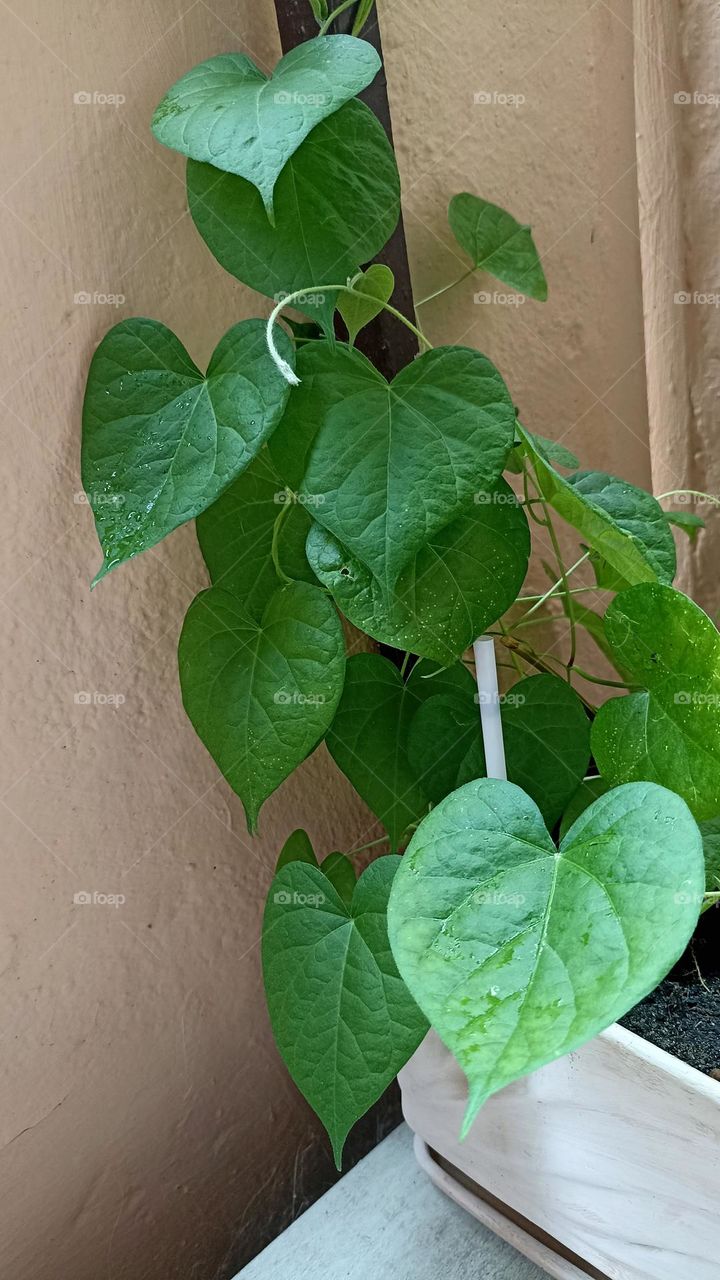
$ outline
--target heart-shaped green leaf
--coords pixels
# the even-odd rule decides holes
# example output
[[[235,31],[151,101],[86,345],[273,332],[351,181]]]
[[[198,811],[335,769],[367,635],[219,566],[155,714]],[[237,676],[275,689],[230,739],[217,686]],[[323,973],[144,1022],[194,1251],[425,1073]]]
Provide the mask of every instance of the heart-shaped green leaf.
[[[406,753],[407,727],[418,704],[412,689],[404,684],[397,668],[385,658],[371,654],[358,654],[348,659],[342,699],[325,742],[334,760],[368,806],[387,830],[393,849],[397,849],[409,827],[427,811],[428,801],[411,768]]]
[[[226,333],[213,354],[206,376],[198,370],[175,335],[159,322],[134,317],[115,326],[100,343],[90,364],[83,410],[82,479],[93,510],[105,561],[95,581],[124,561],[155,545],[174,529],[206,509],[251,461],[280,419],[289,388],[269,356],[262,321],[239,322]],[[292,345],[285,334],[280,335],[283,357],[294,361]]]
[[[277,542],[278,562],[287,577],[316,584],[316,579],[307,561],[304,548],[311,521],[304,506],[291,500],[265,449],[228,488],[219,500],[198,517],[196,526],[199,543],[213,584],[231,592],[241,601],[244,611],[259,621],[268,602],[279,586],[278,575],[272,559],[273,534],[280,517]]]
[[[612,783],[639,780],[655,781],[679,793],[687,802],[698,820],[715,817],[720,811],[720,635],[711,620],[695,603],[670,587],[649,584],[632,587],[618,595],[605,613],[606,635],[618,662],[645,690],[609,700],[599,711],[592,729],[592,748],[600,773]]]
[[[508,777],[534,798],[548,826],[554,827],[584,776],[590,759],[590,723],[579,698],[566,681],[547,673],[519,680],[503,698],[501,712]],[[408,732],[408,755],[413,769],[433,803],[437,803],[458,786],[485,775],[485,763],[477,689],[468,670],[462,692],[432,696],[416,712]]]
[[[439,531],[494,490],[514,438],[515,411],[507,388],[493,364],[477,351],[461,347],[436,348],[415,359],[389,384],[362,354],[346,347],[318,343],[306,346],[296,354],[300,385],[293,390],[271,455],[293,488],[302,490],[313,504],[313,517],[374,574],[386,591],[394,585],[401,572]]]
[[[427,1023],[400,978],[388,944],[386,917],[388,896],[400,859],[389,855],[372,863],[359,879],[348,907],[321,870],[301,863],[285,866],[274,879],[268,896],[263,925],[262,961],[267,1002],[275,1040],[294,1082],[327,1128],[339,1168],[345,1139],[352,1126],[379,1097],[418,1046],[427,1031]]]
[[[447,664],[452,662],[511,606],[525,578],[530,550],[530,537],[526,516],[509,486],[502,479],[489,493],[477,495],[484,500],[432,536],[402,573],[393,589],[387,592],[375,576],[319,524],[312,525],[307,543],[307,557],[318,579],[330,589],[339,608],[355,626],[379,641]]]
[[[279,173],[313,128],[369,85],[382,64],[372,45],[344,34],[316,38],[295,47],[279,61],[271,77],[267,77],[245,54],[222,54],[203,62],[181,77],[169,90],[154,113],[152,131],[160,142],[188,157],[245,178],[258,189],[269,215],[272,216],[273,192]]]
[[[590,1040],[650,992],[681,955],[697,923],[705,884],[701,836],[687,807],[678,796],[652,784],[629,784],[605,795],[590,806],[570,830],[557,851],[532,800],[511,783],[484,779],[462,787],[433,810],[415,833],[393,885],[388,912],[389,937],[396,963],[413,996],[469,1079],[469,1098],[463,1136],[489,1094]]]
[[[449,205],[448,216],[451,229],[461,247],[469,254],[475,268],[488,272],[504,283],[535,299],[545,301],[548,293],[546,277],[529,226],[518,223],[513,216],[500,207],[469,193],[454,196]]]
[[[345,656],[341,624],[331,601],[320,588],[297,582],[278,591],[271,598],[259,623],[246,612],[237,597],[217,586],[200,593],[190,605],[179,642],[180,679],[184,705],[192,724],[227,780],[243,802],[251,834],[255,833],[258,814],[264,802],[319,743],[330,725],[342,692]]]
[[[275,226],[270,225],[259,192],[247,180],[193,160],[187,163],[188,204],[198,230],[221,265],[244,283],[275,300],[298,289],[306,292],[292,305],[318,321],[330,336],[338,291],[321,292],[320,285],[343,284],[383,248],[398,222],[400,193],[396,160],[382,125],[365,105],[354,99],[316,127],[289,160],[277,181],[274,198]]]
[[[340,293],[337,308],[347,328],[351,346],[354,342],[358,333],[380,313],[384,303],[388,302],[394,289],[394,276],[389,267],[376,262],[352,281],[353,293]]]
[[[555,510],[584,537],[591,547],[600,554],[625,581],[632,585],[653,580],[671,584],[676,570],[676,551],[672,534],[659,503],[649,494],[622,480],[601,472],[580,472],[564,478],[548,463],[527,432],[519,428],[528,453],[532,460],[543,495]]]

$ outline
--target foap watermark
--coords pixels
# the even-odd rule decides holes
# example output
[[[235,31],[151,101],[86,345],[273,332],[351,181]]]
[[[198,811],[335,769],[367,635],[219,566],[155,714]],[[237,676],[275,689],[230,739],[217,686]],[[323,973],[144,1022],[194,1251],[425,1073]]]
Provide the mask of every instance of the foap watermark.
[[[716,308],[720,306],[720,292],[707,292],[695,290],[691,292],[687,291],[680,291],[674,294],[674,304],[681,305],[712,306]]]
[[[474,294],[474,303],[477,305],[496,305],[514,307],[524,306],[527,300],[524,294],[512,292],[492,291],[479,291]]]
[[[690,91],[679,91],[674,94],[673,100],[676,105],[689,106],[708,106],[716,108],[720,105],[720,93],[716,92]]]
[[[73,95],[73,102],[75,105],[88,106],[111,106],[117,108],[123,105],[126,101],[126,96],[121,93],[109,93],[104,91],[94,90],[92,91],[86,90],[76,91]]]
[[[116,508],[123,506],[126,500],[124,495],[109,493],[92,491],[88,493],[84,491],[76,491],[73,496],[73,503],[76,505],[88,505],[95,509],[105,506]]]
[[[519,502],[517,497],[513,491],[507,492],[490,490],[488,491],[477,491],[473,496],[474,505],[518,506]]]
[[[75,305],[95,305],[112,306],[116,308],[125,304],[126,296],[121,293],[106,293],[99,291],[92,291],[80,290],[74,294],[73,300]]]
[[[273,96],[273,100],[276,104],[288,106],[289,105],[318,107],[326,105],[329,100],[329,95],[317,92],[311,93],[306,93],[295,91],[291,92],[279,90]]]
[[[702,906],[704,901],[704,895],[702,894],[681,891],[674,895],[674,900],[677,905],[689,905],[695,907]]]
[[[108,893],[96,891],[78,891],[73,896],[73,904],[84,906],[96,906],[111,907],[117,909],[126,903],[126,896],[121,893]]]
[[[274,703],[281,706],[296,705],[300,706],[311,705],[323,705],[326,701],[324,693],[303,693],[299,691],[288,692],[284,690],[280,690],[274,694]]]
[[[324,305],[326,300],[326,296],[323,292],[311,291],[293,294],[286,291],[282,291],[274,295],[275,304],[284,303],[287,299],[292,298],[292,307],[301,309],[306,306],[320,307]]]
[[[483,90],[474,92],[473,97],[474,106],[508,106],[516,109],[522,106],[526,103],[526,96],[521,93],[514,93],[495,90],[491,91],[487,90]]]
[[[481,890],[474,895],[473,902],[480,905],[504,906],[508,905],[513,906],[522,906],[526,901],[526,895],[518,893],[509,893],[496,890],[487,891]]]
[[[524,705],[526,701],[525,695],[516,693],[512,691],[505,693],[497,693],[486,691],[475,693],[475,703],[480,706],[497,705],[505,706],[520,707]]]
[[[282,890],[277,890],[273,896],[273,900],[276,905],[285,906],[303,906],[318,907],[323,905],[326,901],[326,896],[319,892],[304,894],[296,891]]]
[[[111,706],[115,707],[120,706],[125,703],[126,699],[125,694],[118,692],[106,692],[97,690],[93,691],[83,690],[74,694],[74,703],[78,705],[91,706]]]
[[[674,703],[677,705],[708,706],[715,707],[720,706],[720,694],[713,692],[691,691],[677,691],[674,696]]]
[[[318,507],[324,504],[325,500],[325,495],[315,494],[300,492],[296,493],[288,490],[281,490],[274,493],[273,502],[279,505],[294,504],[310,507]]]

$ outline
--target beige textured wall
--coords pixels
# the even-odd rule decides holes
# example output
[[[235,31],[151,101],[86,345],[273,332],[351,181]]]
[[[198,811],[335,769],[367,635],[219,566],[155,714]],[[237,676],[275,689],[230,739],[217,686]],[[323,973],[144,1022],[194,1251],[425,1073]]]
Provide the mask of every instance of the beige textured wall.
[[[163,89],[184,69],[219,50],[248,49],[266,66],[278,56],[271,0],[85,0],[10,0],[1,9],[5,154],[0,215],[4,289],[0,364],[7,477],[3,513],[2,657],[4,677],[2,968],[3,1051],[0,1069],[0,1273],[14,1280],[49,1274],[81,1280],[209,1280],[235,1245],[240,1257],[298,1190],[305,1170],[327,1158],[274,1054],[261,998],[257,944],[261,907],[276,847],[292,826],[305,823],[324,847],[361,838],[368,818],[320,752],[266,807],[262,841],[249,845],[240,809],[182,716],[174,649],[183,613],[204,577],[190,528],[87,592],[98,558],[89,510],[77,502],[80,399],[88,357],[105,329],[124,314],[154,315],[174,327],[200,363],[232,320],[267,310],[215,266],[184,212],[183,163],[151,142],[147,121]],[[630,1],[424,0],[422,5],[384,2],[381,7],[414,279],[420,297],[460,271],[443,215],[450,194],[467,188],[504,203],[534,224],[551,280],[547,307],[476,306],[470,281],[422,312],[432,339],[476,343],[500,363],[528,424],[581,450],[585,460],[649,483],[634,142],[632,17]],[[125,894],[123,907],[73,905],[78,891]],[[126,95],[123,106],[73,104],[78,91]],[[473,104],[479,92],[524,95],[520,106]],[[80,292],[126,295],[121,307],[73,302]],[[77,704],[79,691],[91,692],[96,704]],[[98,700],[120,694],[119,707]]]

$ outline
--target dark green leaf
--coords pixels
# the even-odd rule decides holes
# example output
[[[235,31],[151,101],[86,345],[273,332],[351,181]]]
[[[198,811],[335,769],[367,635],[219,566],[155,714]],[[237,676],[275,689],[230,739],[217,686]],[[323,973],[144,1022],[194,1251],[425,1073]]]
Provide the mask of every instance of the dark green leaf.
[[[469,193],[463,193],[453,197],[449,205],[448,216],[451,228],[458,242],[471,258],[475,268],[488,272],[504,283],[531,297],[543,301],[547,298],[547,281],[529,226],[518,223],[513,216],[500,207]]]
[[[601,774],[613,783],[640,780],[655,781],[675,791],[685,799],[698,820],[712,818],[720,812],[720,635],[709,617],[687,597],[669,587],[647,584],[628,589],[615,598],[605,616],[605,630],[615,658],[645,690],[609,700],[599,711],[592,729],[593,753]]]
[[[320,869],[329,880],[344,903],[349,907],[351,903],[356,884],[356,876],[354,867],[350,859],[345,855],[339,852],[333,852],[326,857],[320,865]]]
[[[503,698],[501,712],[508,778],[524,788],[537,804],[550,828],[559,818],[586,772],[590,757],[590,724],[581,702],[568,683],[552,675],[542,674],[519,680]],[[477,689],[468,671],[462,691],[430,697],[413,717],[408,733],[408,751],[411,765],[433,803],[437,803],[458,786],[485,775],[485,763]]]
[[[409,827],[427,811],[428,801],[409,764],[406,752],[407,726],[417,704],[413,693],[404,684],[397,668],[385,658],[370,654],[359,654],[348,659],[343,695],[331,728],[327,735],[327,747],[339,767],[388,832],[393,849],[397,849]]]
[[[720,816],[700,823],[699,828],[702,836],[706,870],[706,887],[708,892],[717,892],[720,888]]]
[[[229,487],[220,499],[198,518],[196,527],[200,546],[213,583],[230,591],[242,602],[244,611],[257,620],[261,618],[267,604],[280,585],[271,554],[274,527],[285,506],[290,506],[280,525],[278,540],[278,556],[281,569],[290,578],[316,583],[316,579],[307,562],[304,547],[311,521],[304,506],[291,500],[267,453],[263,451]]]
[[[320,525],[314,524],[307,540],[307,556],[316,576],[331,590],[339,608],[355,626],[379,641],[447,664],[458,658],[474,639],[488,629],[512,604],[525,579],[530,549],[530,536],[526,518],[511,489],[502,479],[491,492],[477,496],[487,499],[433,535],[409,565],[402,572],[394,588],[388,592],[373,574]]]
[[[340,293],[338,299],[337,308],[347,328],[351,345],[355,341],[357,334],[379,314],[384,303],[388,302],[394,289],[394,276],[389,267],[376,262],[352,282],[354,293]]]
[[[573,453],[561,444],[536,433],[531,433],[525,429],[525,435],[530,439],[535,450],[548,462],[554,466],[559,466],[570,471],[579,468],[579,461]]]
[[[90,364],[83,411],[82,478],[92,506],[104,560],[96,581],[122,562],[155,545],[171,531],[206,509],[250,462],[276,426],[290,390],[269,356],[262,321],[242,321],[227,332],[214,352],[205,376],[198,370],[175,335],[159,322],[134,317],[115,326],[100,343]],[[279,334],[283,357],[294,361],[292,345],[285,334]]]
[[[320,742],[330,725],[342,692],[345,658],[342,628],[332,603],[322,589],[298,582],[277,591],[268,603],[260,624],[247,613],[235,596],[217,586],[197,595],[186,615],[179,646],[180,678],[185,709],[197,732],[220,769],[243,802],[251,835],[255,832],[261,805]]]
[[[287,839],[278,858],[275,870],[277,875],[284,866],[294,862],[302,862],[317,866],[317,861],[310,838],[303,829],[296,829]]]
[[[700,834],[685,803],[672,793],[651,784],[632,784],[608,793],[589,807],[566,835],[558,853],[532,800],[509,782],[479,780],[459,789],[431,812],[414,835],[393,885],[388,912],[388,929],[394,957],[410,991],[469,1079],[469,1099],[463,1136],[489,1094],[592,1039],[653,989],[682,953],[697,923],[705,883]]]
[[[381,65],[378,54],[369,43],[346,35],[319,36],[294,48],[282,58],[269,78],[245,54],[221,54],[196,66],[173,85],[155,111],[151,127],[158,141],[186,156],[249,180],[258,190],[268,213],[272,217],[274,186],[283,167],[313,129],[371,83]]]
[[[579,472],[566,478],[561,476],[544,458],[525,431],[521,429],[544,497],[557,512],[574,527],[623,579],[632,584],[649,581],[672,582],[676,568],[675,544],[662,509],[651,495],[625,482],[602,472]]]
[[[321,293],[321,285],[343,284],[384,247],[399,218],[399,179],[394,155],[382,126],[364,104],[354,100],[317,126],[289,160],[278,179],[274,195],[275,226],[270,226],[258,190],[243,178],[195,161],[188,161],[187,174],[189,208],[200,234],[223,267],[258,292],[277,299],[298,289],[307,291],[293,306],[318,321],[329,335],[338,292]]]
[[[397,972],[387,938],[387,901],[400,858],[384,857],[371,864],[358,881],[349,908],[320,869],[298,863],[284,868],[272,883],[264,916],[262,953],[265,988],[272,1027],[281,1054],[296,1085],[323,1122],[330,1136],[338,1168],[345,1139],[352,1126],[382,1094],[425,1036],[427,1024]]]
[[[695,542],[699,532],[706,527],[705,522],[702,518],[692,513],[682,512],[665,512],[665,516],[668,523],[680,529],[687,535],[691,542]]]
[[[598,775],[584,779],[569,803],[562,817],[559,830],[559,836],[562,840],[578,818],[594,801],[611,790],[611,785]]]
[[[297,352],[297,365],[301,383],[293,391],[271,452],[276,464],[293,488],[302,491],[313,505],[313,517],[374,574],[386,590],[433,536],[494,489],[512,444],[515,416],[511,398],[499,373],[480,352],[460,347],[437,348],[412,361],[389,385],[363,355],[342,345],[333,350],[326,344],[311,344]]]

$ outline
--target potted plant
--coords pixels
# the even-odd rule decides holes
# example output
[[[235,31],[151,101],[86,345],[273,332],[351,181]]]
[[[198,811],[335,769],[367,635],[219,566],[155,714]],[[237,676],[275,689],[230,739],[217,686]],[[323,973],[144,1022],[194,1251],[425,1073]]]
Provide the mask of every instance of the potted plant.
[[[189,71],[168,91],[152,118],[156,138],[185,155],[192,220],[215,257],[239,280],[276,302],[268,319],[241,321],[221,338],[204,374],[171,331],[152,319],[125,319],[105,336],[92,358],[84,404],[82,470],[104,557],[96,581],[193,518],[211,582],[188,609],[179,644],[180,686],[189,719],[244,806],[252,835],[265,801],[321,742],[387,832],[361,876],[346,851],[315,851],[302,830],[288,836],[269,890],[263,930],[263,962],[269,1010],[278,1047],[296,1083],[328,1130],[339,1166],[346,1134],[402,1068],[409,1123],[466,1174],[499,1197],[611,1275],[669,1277],[666,1254],[644,1271],[583,1239],[577,1198],[572,1231],[542,1201],[553,1176],[547,1145],[524,1143],[536,1113],[554,1133],[570,1078],[577,1098],[591,1096],[603,1078],[620,1114],[632,1095],[634,1127],[660,1161],[668,1123],[644,1105],[668,1064],[634,1036],[608,1028],[656,987],[686,949],[702,912],[718,898],[717,816],[720,811],[720,638],[712,620],[675,587],[674,524],[695,537],[700,520],[664,511],[655,497],[611,475],[583,470],[569,452],[521,423],[504,378],[485,355],[464,345],[433,348],[416,322],[392,306],[393,274],[377,258],[398,223],[400,192],[396,162],[385,132],[357,95],[374,79],[380,59],[360,34],[365,4],[352,37],[326,34],[334,16],[316,4],[321,34],[285,55],[269,79],[243,54],[220,55]],[[490,273],[508,289],[543,302],[548,288],[530,228],[494,204],[465,192],[450,200],[449,222],[474,271]],[[358,333],[383,309],[414,332],[423,352],[389,384],[354,346]],[[716,1082],[679,1067],[684,1142],[692,1143],[718,1101]],[[534,628],[561,609],[568,647],[562,658],[533,643]],[[552,553],[547,590],[524,591],[534,535]],[[402,658],[371,651],[347,657],[343,620]],[[621,1159],[611,1112],[600,1106],[604,1155]],[[558,516],[578,535],[578,553],[567,566],[556,526]],[[603,1212],[591,1188],[597,1223],[624,1183],[608,1175]],[[597,649],[596,670],[577,664],[581,634]],[[528,1151],[521,1196],[509,1177]],[[518,1097],[524,1138],[511,1132]],[[498,690],[494,646],[501,652],[502,694]],[[662,1106],[681,1107],[669,1083]],[[661,1162],[653,1193],[672,1174]],[[610,599],[603,617],[587,601]]]

